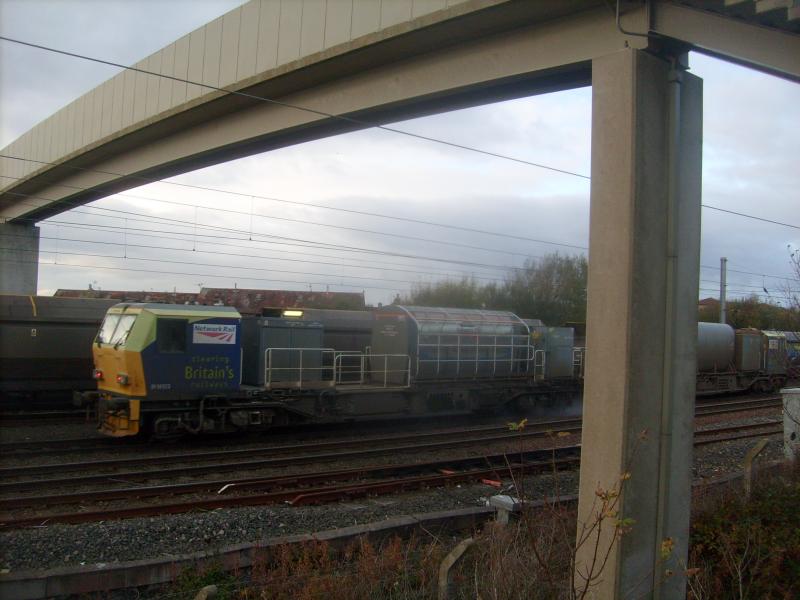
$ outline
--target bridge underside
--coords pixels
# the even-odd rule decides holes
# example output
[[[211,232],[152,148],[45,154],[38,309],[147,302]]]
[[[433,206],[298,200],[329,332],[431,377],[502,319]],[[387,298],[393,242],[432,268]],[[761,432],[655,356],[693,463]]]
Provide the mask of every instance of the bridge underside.
[[[220,93],[202,104],[116,138],[59,165],[39,165],[37,172],[0,193],[0,214],[10,221],[38,221],[74,207],[151,181],[281,147],[408,118],[507,99],[589,85],[592,57],[619,50],[621,43],[613,21],[607,18],[607,8],[573,17],[567,29],[558,20],[472,39],[487,24],[474,18],[445,23],[378,44],[377,48],[346,54],[286,72],[240,91],[255,97],[270,98],[271,102]],[[510,26],[507,15],[493,26],[501,30]],[[447,47],[425,52],[443,41],[447,39]],[[333,119],[315,111],[338,116]]]

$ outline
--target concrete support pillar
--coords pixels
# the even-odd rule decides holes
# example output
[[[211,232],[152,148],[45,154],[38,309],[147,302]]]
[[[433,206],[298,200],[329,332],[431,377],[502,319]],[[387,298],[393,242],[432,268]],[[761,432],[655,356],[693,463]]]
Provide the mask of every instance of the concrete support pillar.
[[[700,238],[702,79],[672,68],[671,63],[640,50],[626,50],[593,61],[592,167],[586,370],[578,527],[579,545],[575,573],[575,585],[581,589],[590,573],[591,598],[685,598],[684,566],[686,561],[690,503]],[[604,491],[607,495],[607,515],[600,515]]]
[[[39,246],[39,228],[35,226],[1,223],[0,228],[0,293],[13,294],[37,294]]]

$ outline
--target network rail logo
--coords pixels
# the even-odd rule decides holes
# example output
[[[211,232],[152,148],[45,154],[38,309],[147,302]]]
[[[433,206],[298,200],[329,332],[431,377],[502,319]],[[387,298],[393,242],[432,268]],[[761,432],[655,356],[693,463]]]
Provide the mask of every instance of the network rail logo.
[[[193,344],[234,344],[236,341],[236,325],[212,324],[193,324]]]

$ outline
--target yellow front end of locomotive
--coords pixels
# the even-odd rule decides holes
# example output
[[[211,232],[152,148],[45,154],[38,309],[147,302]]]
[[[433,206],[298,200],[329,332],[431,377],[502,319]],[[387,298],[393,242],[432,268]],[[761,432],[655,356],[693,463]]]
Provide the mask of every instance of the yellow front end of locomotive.
[[[98,408],[99,429],[105,434],[116,437],[136,435],[140,430],[141,399],[145,397],[147,390],[140,349],[141,341],[136,333],[136,324],[142,310],[126,305],[118,305],[109,310],[93,345],[93,355],[95,368],[94,376],[97,381],[99,395]]]
[[[97,409],[100,431],[115,437],[132,436],[165,422],[179,426],[184,418],[191,419],[202,410],[202,399],[207,395],[222,396],[238,392],[241,365],[240,316],[235,309],[228,307],[138,303],[116,305],[109,310],[93,345],[96,378],[98,383]]]

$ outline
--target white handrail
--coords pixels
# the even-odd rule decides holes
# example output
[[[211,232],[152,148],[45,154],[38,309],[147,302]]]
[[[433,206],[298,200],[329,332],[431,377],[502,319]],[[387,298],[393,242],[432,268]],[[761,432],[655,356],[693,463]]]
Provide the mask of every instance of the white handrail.
[[[546,374],[546,354],[545,350],[535,350],[533,358],[534,362],[534,378],[544,379]]]
[[[411,382],[411,357],[406,354],[363,354],[337,353],[334,358],[334,362],[337,384],[350,384],[368,388],[373,387],[409,387]],[[357,381],[348,381],[342,376],[346,373],[354,373],[351,366],[348,370],[343,364],[346,359],[351,359],[359,357]],[[389,359],[402,359],[404,366],[394,369],[389,368]],[[401,374],[400,382],[390,381],[390,374],[397,374]],[[372,368],[376,365],[382,361],[382,368]]]
[[[270,389],[275,388],[326,387],[334,385],[336,378],[336,351],[329,348],[267,348],[265,352],[265,374],[264,381],[266,387]],[[274,357],[283,355],[291,359],[296,355],[296,366],[274,366]],[[308,361],[304,360],[304,352],[306,358],[310,355],[318,354],[317,358],[312,358]],[[279,377],[278,374],[288,372],[288,377]],[[314,378],[315,372],[319,377]],[[292,375],[296,373],[296,378]],[[309,371],[312,375],[308,375]]]
[[[573,347],[573,376],[579,379],[583,378],[585,370],[585,347]]]

